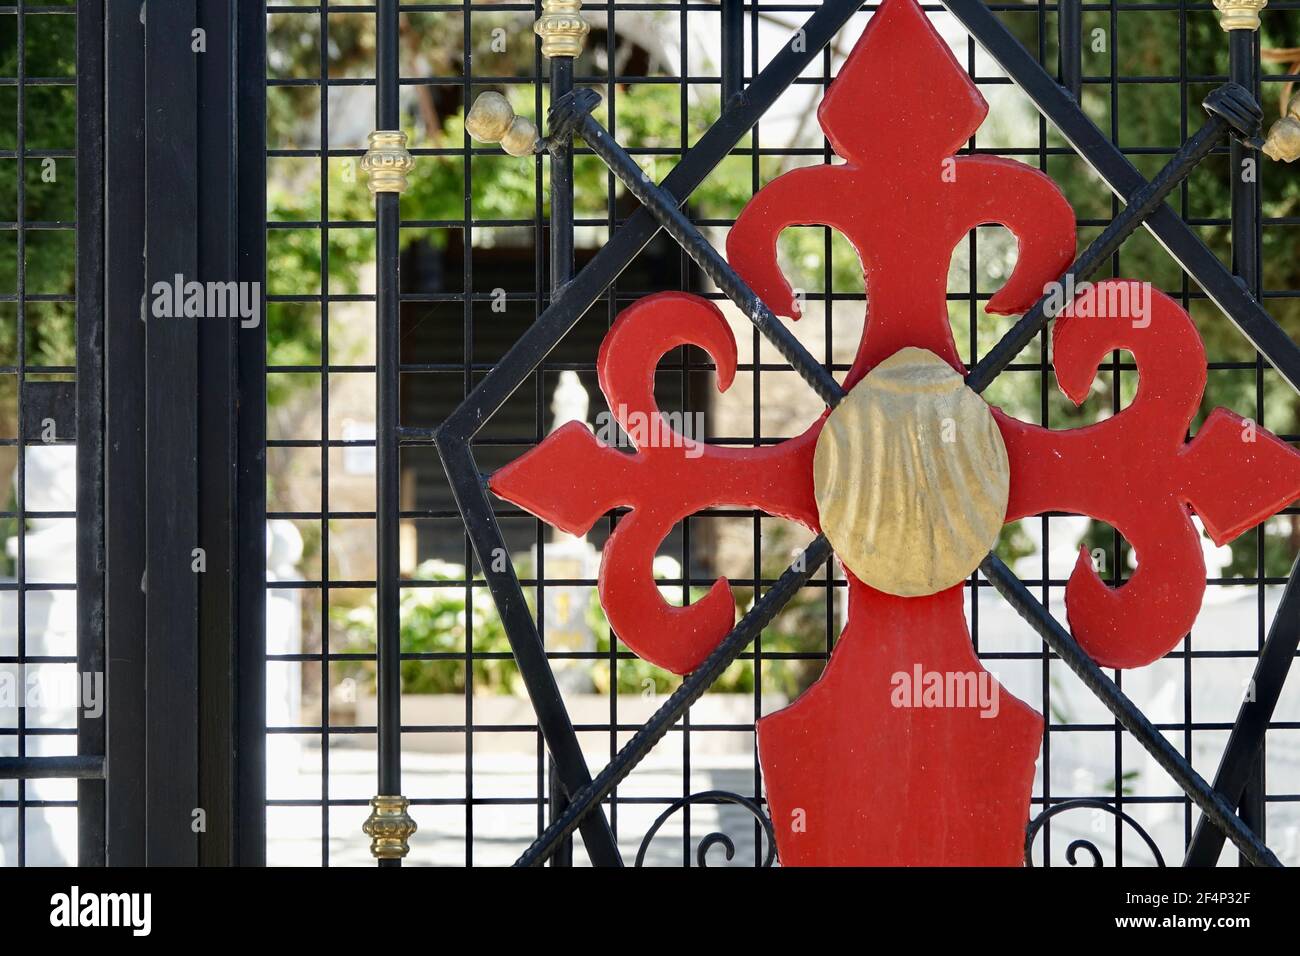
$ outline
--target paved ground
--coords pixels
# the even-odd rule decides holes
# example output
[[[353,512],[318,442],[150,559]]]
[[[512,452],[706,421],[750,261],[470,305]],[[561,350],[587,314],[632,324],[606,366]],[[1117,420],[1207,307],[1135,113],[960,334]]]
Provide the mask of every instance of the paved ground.
[[[537,835],[537,806],[503,803],[476,803],[469,819],[463,806],[415,806],[412,813],[421,829],[412,840],[411,865],[462,865],[466,863],[465,833],[472,832],[474,865],[510,865]],[[676,755],[655,751],[618,790],[621,799],[655,798],[653,803],[619,803],[614,817],[623,859],[632,864],[646,832],[671,799],[681,795],[681,761]],[[274,865],[319,865],[322,857],[321,811],[313,808],[272,809],[268,823],[268,861]],[[524,754],[491,754],[475,758],[475,800],[536,800],[536,762]],[[1108,867],[1116,862],[1116,821],[1109,813],[1081,809],[1056,817],[1051,824],[1052,865],[1064,866],[1066,848],[1078,838],[1094,843]],[[404,780],[411,797],[459,799],[464,793],[464,760],[460,755],[404,754]],[[690,808],[691,851],[706,834],[718,830],[732,836],[737,850],[732,865],[753,865],[756,856],[752,817],[738,807],[709,805]],[[753,792],[753,769],[748,756],[700,754],[692,757],[691,792],[722,789],[747,795]],[[1179,862],[1185,838],[1186,814],[1180,802],[1126,804],[1126,809],[1153,836],[1170,866]],[[331,814],[328,848],[330,865],[369,865],[368,842],[361,833],[366,807],[336,807]],[[333,797],[366,799],[374,789],[375,753],[359,749],[331,754]],[[1300,808],[1292,802],[1269,806],[1269,842],[1286,865],[1300,865]],[[646,865],[681,866],[685,815],[680,811],[669,818],[647,850]],[[1122,840],[1124,866],[1154,866],[1154,856],[1133,830],[1126,828]],[[302,799],[319,793],[320,775],[310,769],[293,777]],[[1064,743],[1054,751],[1054,761],[1079,767]],[[724,848],[716,845],[709,854],[710,865],[726,865]],[[1235,866],[1237,856],[1230,846],[1220,862]],[[588,753],[591,767],[602,766],[604,754]],[[317,756],[304,752],[302,766],[313,767]],[[1041,866],[1043,845],[1039,837],[1034,858]],[[1078,864],[1089,865],[1092,857],[1081,851]],[[580,866],[586,863],[581,847],[575,855]]]
[[[414,806],[412,814],[421,830],[413,837],[410,865],[464,865],[467,861],[465,842],[467,826],[473,834],[473,863],[477,865],[510,865],[537,835],[537,806],[488,803],[473,805],[471,817],[463,806]],[[622,854],[629,864],[635,859],[642,839],[669,800],[682,795],[681,761],[652,756],[617,791],[620,798],[658,798],[654,803],[618,803],[614,820]],[[277,865],[319,865],[322,853],[321,810],[314,808],[272,808],[268,820],[268,862]],[[497,800],[515,798],[532,801],[536,799],[536,761],[524,754],[489,754],[475,758],[475,799]],[[464,795],[464,757],[409,752],[403,756],[404,787],[411,798],[459,798]],[[734,838],[736,853],[731,865],[753,865],[755,854],[753,818],[740,807],[700,805],[690,807],[692,847],[707,833],[718,829]],[[690,792],[722,789],[747,795],[753,788],[752,758],[726,755],[694,756]],[[370,865],[368,841],[359,829],[368,811],[365,807],[334,808],[328,846],[330,865]],[[373,750],[333,750],[330,772],[334,798],[368,798],[374,791],[375,759]],[[681,810],[668,819],[648,848],[645,865],[681,865],[685,816]],[[318,756],[305,752],[303,764],[311,769],[283,783],[293,785],[302,798],[320,793],[320,772],[312,772]],[[725,850],[718,845],[710,852],[710,865],[726,865]],[[591,753],[587,757],[593,768],[604,755]],[[579,848],[576,856],[584,863],[586,854]]]
[[[472,833],[474,865],[510,865],[537,835],[536,760],[528,754],[482,754],[475,758],[473,813],[460,805],[417,805],[412,811],[420,829],[413,839],[409,865],[463,866],[467,862],[465,833]],[[268,811],[268,862],[274,865],[321,865],[324,848],[331,866],[371,865],[367,839],[361,831],[367,806],[334,807],[329,814],[329,836],[322,839],[323,816],[319,806],[274,807]],[[635,858],[643,837],[670,800],[682,795],[680,746],[671,737],[634,771],[618,792],[622,800],[654,799],[646,803],[620,801],[613,816],[622,854],[629,865]],[[466,766],[462,755],[409,752],[403,756],[405,789],[412,798],[452,801],[464,799]],[[72,862],[75,854],[76,810],[61,808],[28,812],[28,863],[51,865]],[[295,752],[279,743],[270,760],[272,797],[317,802],[321,794],[320,750],[309,746]],[[1057,817],[1052,824],[1052,864],[1065,865],[1065,848],[1077,838],[1094,842],[1107,866],[1115,863],[1115,821],[1111,815],[1084,809]],[[720,789],[749,795],[753,789],[752,759],[747,755],[693,753],[690,792]],[[692,847],[707,833],[719,830],[732,836],[737,847],[733,865],[754,865],[754,827],[743,809],[709,805],[690,808]],[[375,792],[375,755],[373,749],[334,747],[330,756],[331,798],[365,801]],[[1169,864],[1179,862],[1187,819],[1180,803],[1129,803],[1126,808],[1156,840]],[[1300,804],[1283,800],[1269,806],[1269,843],[1287,865],[1300,865]],[[1081,793],[1091,790],[1085,741],[1072,755],[1069,735],[1053,745],[1054,787],[1074,778]],[[685,814],[680,811],[670,817],[648,849],[646,865],[681,866]],[[1154,857],[1132,830],[1124,831],[1123,858],[1125,866],[1151,866]],[[13,865],[15,811],[0,809],[0,865]],[[67,800],[75,795],[68,781],[41,781],[32,797]],[[1158,791],[1172,793],[1172,785],[1156,786],[1161,776],[1154,772],[1135,779],[1138,793],[1149,798]],[[715,846],[709,855],[712,865],[726,864],[723,847]],[[587,755],[592,768],[602,766],[608,754],[592,752]],[[1220,863],[1234,866],[1236,854],[1228,847]],[[579,847],[576,862],[585,865],[585,855]],[[1037,843],[1035,859],[1041,862],[1042,842]],[[1078,859],[1085,866],[1091,858],[1083,852]]]

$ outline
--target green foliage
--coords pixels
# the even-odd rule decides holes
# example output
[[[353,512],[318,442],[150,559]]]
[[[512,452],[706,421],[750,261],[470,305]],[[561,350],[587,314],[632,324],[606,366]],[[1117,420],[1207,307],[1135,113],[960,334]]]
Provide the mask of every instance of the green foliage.
[[[463,659],[468,639],[474,653],[472,686],[477,694],[523,694],[522,680],[491,596],[482,579],[475,579],[472,598],[467,599],[464,566],[430,559],[417,567],[414,579],[434,586],[404,586],[400,603],[402,653],[450,655],[459,659],[403,661],[402,690],[405,694],[465,693],[465,673]],[[670,693],[680,684],[680,677],[635,657],[619,641],[616,683],[610,680],[609,650],[613,639],[595,588],[590,588],[585,615],[601,658],[591,663],[591,677],[597,693],[609,693],[613,684],[617,694]],[[818,654],[824,652],[825,603],[822,592],[803,591],[763,635],[763,649],[769,652]],[[331,606],[331,621],[337,650],[347,653],[376,652],[376,607],[373,599],[357,607]],[[820,662],[773,660],[764,664],[764,691],[797,696],[820,671]],[[709,690],[714,693],[752,693],[755,686],[753,660],[739,660]],[[373,662],[344,665],[340,676],[350,676],[373,688],[376,677]],[[660,577],[680,577],[680,570],[671,559],[659,558],[656,570]],[[675,604],[679,588],[664,588],[665,598]],[[745,589],[736,589],[741,609],[748,610]],[[692,601],[702,598],[707,589],[691,588]],[[527,559],[520,558],[516,565],[527,575]],[[775,563],[763,573],[778,573]]]
[[[330,229],[328,245],[317,228],[270,228],[267,232],[267,293],[320,294],[322,265],[328,255],[329,293],[350,294],[360,292],[362,269],[374,260],[375,230],[366,228]],[[268,303],[267,323],[267,362],[272,365],[314,365],[320,363],[320,308],[299,303]],[[295,223],[319,219],[323,203],[319,165],[275,168],[268,178],[268,218],[274,222]],[[336,221],[365,222],[374,218],[366,187],[359,180],[353,158],[331,162],[326,180],[331,218]],[[296,380],[288,376],[275,375],[268,377],[268,401],[272,409],[288,402],[296,393]],[[330,358],[337,363],[346,363],[352,356],[340,355],[336,345]]]
[[[1003,525],[999,533],[998,541],[993,550],[996,555],[1009,565],[1013,565],[1015,561],[1033,554],[1037,547],[1024,529],[1020,521]]]
[[[26,222],[71,223],[76,219],[76,168],[72,159],[42,159],[28,157],[20,172],[17,159],[0,160],[0,221],[14,222],[19,219],[17,182],[20,174],[24,185],[23,217]],[[70,86],[35,86],[24,89],[24,147],[30,151],[69,150],[76,146],[75,90]],[[25,293],[70,295],[75,292],[75,236],[70,229],[29,229],[24,233]],[[26,323],[24,349],[26,365],[72,365],[75,360],[75,306],[64,302],[25,303]],[[75,17],[52,15],[26,16],[25,72],[30,76],[75,77]],[[15,293],[18,288],[19,243],[17,231],[0,231],[0,293]],[[18,308],[13,303],[0,304],[0,365],[17,365]],[[0,115],[13,118],[0,126],[0,150],[17,150],[18,88],[11,86],[0,89]],[[0,15],[0,76],[16,76],[19,68],[14,15]],[[16,414],[16,394],[0,390],[0,418],[11,422]]]
[[[480,579],[468,601],[465,586],[445,586],[446,582],[464,582],[465,568],[440,561],[425,561],[415,570],[418,580],[445,584],[442,586],[404,588],[400,600],[402,653],[464,655],[468,641],[474,654],[509,654],[510,646],[490,595]],[[408,660],[401,663],[403,693],[464,693],[465,673],[461,660],[426,661]],[[354,608],[334,607],[330,613],[334,630],[342,635],[346,652],[376,652],[376,608],[373,601]],[[473,686],[477,693],[524,693],[514,660],[475,659],[473,665]],[[373,663],[355,665],[355,675],[373,687],[375,677]]]

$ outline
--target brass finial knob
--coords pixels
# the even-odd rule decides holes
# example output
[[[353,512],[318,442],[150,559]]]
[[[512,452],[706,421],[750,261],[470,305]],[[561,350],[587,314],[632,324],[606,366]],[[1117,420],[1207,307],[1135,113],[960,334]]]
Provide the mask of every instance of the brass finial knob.
[[[538,129],[529,119],[517,116],[507,99],[499,93],[487,90],[477,98],[465,119],[465,128],[472,138],[481,143],[499,143],[506,152],[513,156],[526,156],[535,153],[538,140]]]
[[[370,815],[363,825],[363,832],[371,838],[371,854],[378,859],[402,859],[409,853],[408,838],[417,831],[417,825],[407,812],[409,800],[401,795],[379,795],[369,801],[372,808]]]
[[[1267,0],[1214,0],[1214,5],[1219,11],[1221,29],[1225,31],[1240,30],[1258,30],[1261,24],[1259,14],[1267,4]]]
[[[1300,92],[1292,97],[1285,115],[1273,124],[1268,133],[1262,149],[1272,160],[1290,163],[1300,158]]]
[[[541,39],[541,52],[548,57],[576,57],[581,53],[590,28],[581,15],[581,0],[542,0],[543,15],[535,22],[534,31]]]
[[[414,162],[406,147],[407,139],[405,132],[392,130],[377,130],[369,135],[368,149],[361,163],[361,169],[368,177],[368,186],[372,195],[384,192],[401,193],[408,187],[407,174],[414,168]]]

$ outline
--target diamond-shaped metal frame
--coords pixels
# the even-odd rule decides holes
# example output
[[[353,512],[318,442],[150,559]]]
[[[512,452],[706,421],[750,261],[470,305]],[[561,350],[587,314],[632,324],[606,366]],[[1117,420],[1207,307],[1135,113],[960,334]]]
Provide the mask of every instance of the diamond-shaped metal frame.
[[[620,866],[623,861],[600,803],[832,555],[827,539],[819,535],[733,629],[594,779],[590,774],[514,567],[493,559],[507,550],[470,442],[664,224],[646,205],[624,223],[438,429],[398,428],[399,445],[436,444],[483,575],[495,601],[569,804],[515,864],[539,865],[577,828],[594,864]],[[1184,863],[1214,864],[1227,836],[1255,865],[1281,865],[1276,857],[1235,812],[1300,641],[1300,563],[1293,570],[1254,670],[1254,698],[1243,703],[1212,785],[1203,778],[1081,648],[1070,634],[994,554],[988,555],[979,570],[1153,756],[1203,812]],[[1056,83],[980,0],[942,0],[946,6],[1128,207],[1139,207],[1152,186],[1091,121],[1066,89]],[[857,0],[827,0],[801,27],[802,44],[786,44],[659,185],[677,208],[864,4]],[[1172,209],[1160,202],[1129,215],[1144,225],[1294,389],[1300,392],[1300,349]],[[772,314],[764,308],[745,311],[768,338],[780,336],[760,313]],[[792,359],[792,365],[810,382],[827,374]],[[725,289],[734,299],[748,289]]]

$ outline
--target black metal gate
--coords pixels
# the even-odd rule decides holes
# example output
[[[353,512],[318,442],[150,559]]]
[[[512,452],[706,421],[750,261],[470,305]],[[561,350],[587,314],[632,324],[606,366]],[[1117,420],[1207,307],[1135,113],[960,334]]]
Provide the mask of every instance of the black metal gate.
[[[634,657],[615,640],[601,653],[555,650],[546,642],[545,589],[595,582],[547,577],[541,524],[487,496],[482,463],[538,441],[546,434],[547,369],[592,373],[594,353],[550,364],[554,351],[590,315],[607,325],[622,306],[650,290],[617,281],[662,229],[679,244],[673,268],[655,286],[718,289],[754,321],[754,357],[762,334],[785,361],[752,363],[754,434],[716,440],[761,445],[762,381],[791,367],[831,406],[841,393],[830,374],[846,366],[811,356],[726,265],[692,220],[691,194],[728,157],[752,165],[751,189],[759,187],[762,147],[761,118],[792,84],[825,85],[831,79],[831,44],[862,6],[856,2],[812,5],[751,5],[723,0],[721,4],[589,5],[584,9],[608,46],[607,67],[583,75],[578,5],[560,2],[534,7],[546,62],[535,55],[531,76],[480,75],[469,66],[484,37],[474,32],[483,7],[375,5],[375,128],[393,132],[404,127],[403,88],[453,89],[462,112],[481,88],[533,83],[538,116],[546,89],[550,138],[537,150],[527,124],[504,131],[506,152],[532,157],[535,208],[530,221],[482,214],[472,175],[480,163],[513,161],[463,138],[407,151],[404,136],[373,133],[366,156],[373,169],[400,170],[377,192],[376,245],[376,667],[378,698],[374,726],[331,727],[327,705],[319,725],[293,728],[320,736],[324,768],[334,735],[376,734],[379,773],[367,829],[381,866],[398,864],[423,813],[462,807],[464,863],[476,862],[475,822],[483,808],[510,805],[535,809],[537,836],[518,862],[569,864],[576,830],[593,864],[617,865],[638,845],[637,861],[668,816],[683,814],[682,862],[692,859],[691,806],[732,802],[754,816],[752,861],[772,863],[772,844],[757,764],[744,792],[691,792],[692,746],[746,727],[693,724],[688,709],[737,660],[760,674],[767,659],[760,636],[785,603],[808,588],[824,594],[824,647],[784,656],[824,661],[833,641],[835,575],[823,569],[830,549],[820,537],[779,577],[763,573],[761,519],[754,514],[754,606],[708,661],[679,684],[644,725],[622,719],[612,690],[607,721],[580,724],[570,715],[552,668],[557,661],[605,658],[612,674]],[[1253,360],[1213,362],[1214,371],[1253,373],[1262,418],[1266,359],[1292,386],[1300,382],[1296,346],[1258,303],[1295,296],[1292,289],[1263,290],[1259,248],[1266,230],[1292,227],[1292,219],[1262,221],[1259,183],[1232,178],[1231,209],[1192,218],[1187,178],[1205,155],[1241,166],[1245,140],[1259,140],[1248,99],[1261,92],[1258,33],[1234,28],[1221,38],[1227,75],[1197,74],[1187,43],[1188,24],[1209,14],[1207,4],[1143,4],[1140,11],[1179,22],[1179,72],[1172,76],[1125,75],[1120,68],[1121,24],[1137,11],[1120,4],[986,4],[954,0],[932,11],[953,16],[970,34],[968,62],[976,75],[976,45],[989,52],[1041,112],[1037,144],[1017,151],[1051,172],[1075,148],[1114,194],[1108,213],[1080,222],[1103,232],[1070,270],[1079,279],[1120,262],[1119,242],[1144,223],[1186,272],[1177,291],[1185,305],[1205,296],[1233,320],[1262,354]],[[1253,696],[1230,725],[1193,719],[1191,677],[1195,661],[1223,657],[1187,644],[1170,657],[1184,664],[1184,717],[1157,728],[1044,608],[1053,586],[1044,549],[1042,575],[1022,583],[992,554],[969,586],[1000,591],[1044,641],[1041,660],[1045,710],[1051,707],[1050,669],[1061,661],[1107,706],[1114,723],[1050,726],[1044,741],[1044,764],[1062,734],[1103,732],[1113,738],[1115,773],[1103,793],[1058,792],[1045,772],[1025,853],[1041,829],[1047,855],[1052,817],[1083,806],[1112,814],[1117,850],[1127,824],[1146,840],[1134,808],[1171,801],[1182,806],[1188,863],[1215,861],[1227,835],[1250,863],[1278,863],[1265,842],[1267,808],[1295,795],[1266,792],[1262,741],[1297,645],[1296,588],[1288,587],[1271,629],[1264,631],[1264,587],[1288,580],[1267,570],[1261,532],[1255,571],[1231,582],[1255,587],[1261,601]],[[475,230],[528,228],[536,250],[533,282],[513,297],[537,316],[509,349],[485,362],[477,345],[493,292],[476,270]],[[494,654],[474,650],[472,610],[484,586],[491,592],[537,723],[486,725],[475,719],[474,667]],[[979,294],[972,267],[970,288],[949,298],[970,303],[969,382],[978,392],[1001,370],[1039,375],[1043,424],[1050,415],[1044,308],[1033,310],[990,349],[978,337]],[[423,588],[463,589],[466,637],[459,650],[420,652],[402,644],[402,595]],[[620,15],[646,9],[673,11],[682,59],[659,75],[627,76],[614,55]],[[675,147],[620,149],[616,105],[659,81],[680,84],[682,136]],[[465,720],[426,726],[402,717],[403,667],[450,661],[464,667]],[[479,791],[475,750],[486,737],[522,732],[538,734],[533,794],[504,797]],[[450,796],[419,793],[402,784],[403,741],[422,735],[464,735],[463,792]],[[435,581],[399,568],[401,523],[427,521],[452,534],[454,515],[465,520],[464,576]],[[1175,85],[1181,114],[1180,143],[1117,145],[1126,87],[1151,88]],[[320,48],[319,76],[272,79],[271,88],[308,86],[322,97],[320,150],[272,153],[318,157],[326,181],[330,156],[357,156],[358,148],[335,150],[326,127],[331,89],[368,80],[332,77],[326,39],[337,14],[324,5],[309,11],[273,6],[272,16],[314,19]],[[459,236],[460,276],[429,293],[405,282],[402,229],[443,229]],[[459,214],[402,219],[398,197],[409,176],[451,155],[463,165]],[[402,69],[404,43],[425,43],[411,17],[433,10],[461,32],[460,68],[413,75]],[[459,325],[460,352],[407,358],[407,304],[437,302],[439,293],[455,307],[427,316]],[[622,797],[617,789],[666,734],[681,753],[681,791]],[[464,401],[439,421],[412,421],[403,393],[424,375],[459,375]],[[436,445],[457,509],[424,508],[402,496],[403,470],[430,467],[420,451]],[[1124,740],[1130,734],[1177,783],[1177,797],[1126,794]],[[692,76],[686,53],[693,16],[718,17],[721,40],[718,75]],[[594,158],[607,165],[603,218],[575,211],[573,163]],[[717,83],[718,118],[689,141],[688,86]],[[1230,727],[1233,733],[1215,774],[1189,761],[1193,734]],[[758,23],[773,12],[794,14],[800,39],[760,56]],[[682,523],[680,579],[664,581],[686,600],[713,577],[693,572],[692,528],[702,517]],[[1230,227],[1235,277],[1198,238],[1187,220]],[[508,532],[521,522],[532,529],[535,565],[526,577],[494,557],[519,551]],[[1229,79],[1247,92],[1246,102],[1210,101],[1211,117],[1202,124],[1186,105]],[[607,229],[605,241],[575,273],[574,227],[595,222]],[[1083,88],[1093,84],[1109,92],[1110,137],[1078,105]],[[335,796],[323,769],[321,862],[330,862],[330,811],[363,801]],[[619,833],[620,810],[648,803],[664,809],[646,833]],[[1100,69],[1084,70],[1085,18],[1113,40]],[[321,263],[328,261],[331,231],[370,223],[332,223],[322,196],[320,221],[269,224],[274,228],[320,227]],[[689,375],[706,364],[687,351],[659,368],[679,378],[682,401],[690,401]],[[608,741],[608,765],[593,774],[579,741],[583,733]],[[327,438],[321,444],[321,514],[329,535],[329,446],[350,440]],[[829,276],[830,236],[825,230],[827,324],[835,301],[861,301],[861,292],[838,293]],[[671,157],[677,165],[647,181],[635,157]],[[592,88],[606,95],[608,136],[590,115],[596,98],[572,92]],[[285,369],[321,373],[322,402],[329,398],[329,375],[355,371],[323,364]],[[320,568],[323,597],[367,582],[331,581],[327,560]],[[321,338],[328,333],[328,266],[321,265]],[[323,697],[330,694],[329,663],[339,658],[326,640],[321,650]],[[1116,355],[1110,368],[1116,409],[1127,364]],[[515,424],[530,403],[532,426],[493,428],[498,414]],[[1038,360],[1013,364],[1023,347],[1040,340]],[[643,208],[626,210],[615,201],[621,185]],[[764,712],[762,678],[753,689],[753,717]],[[1120,581],[1120,538],[1112,533],[1114,580]],[[713,833],[699,842],[699,861],[710,846],[730,839]],[[1130,157],[1159,172],[1150,186]],[[1162,203],[1177,190],[1182,216]],[[1269,93],[1292,77],[1268,75]],[[1270,9],[1294,20],[1285,2]],[[540,199],[548,179],[549,216]],[[511,119],[497,119],[497,139]]]
[[[0,666],[25,689],[50,668],[72,677],[79,696],[55,725],[33,723],[34,703],[24,695],[0,730],[0,811],[7,829],[6,862],[131,865],[254,862],[262,859],[262,563],[240,562],[239,541],[263,534],[263,474],[256,413],[239,419],[239,407],[259,408],[261,340],[205,313],[162,320],[155,287],[173,281],[261,284],[264,177],[260,131],[261,83],[243,82],[236,68],[256,68],[264,42],[262,17],[240,17],[236,4],[204,0],[146,4],[96,0],[43,4],[22,1],[0,8],[5,200],[0,233],[7,237],[2,295],[12,351],[3,373],[17,383],[11,410],[17,424],[3,442],[15,450],[18,476],[4,520],[16,559],[15,579],[0,586],[17,597],[15,644],[0,646]],[[28,475],[35,454],[76,443],[75,509],[32,507],[33,496],[49,497]],[[75,573],[51,579],[32,563],[38,523],[75,522]],[[75,591],[75,641],[50,653],[32,644],[60,636],[51,613],[34,614],[33,597]],[[30,853],[35,840],[48,847],[51,831],[76,834],[71,851]],[[37,788],[76,780],[76,793],[46,799]],[[71,468],[44,471],[40,482],[59,487]],[[43,356],[75,348],[75,358],[53,363]],[[72,560],[69,546],[46,557]]]
[[[3,377],[8,381],[3,444],[13,474],[3,518],[10,565],[0,586],[8,603],[0,664],[11,691],[0,726],[0,841],[7,866],[59,862],[63,850],[51,836],[56,824],[74,814],[80,825],[74,852],[86,863],[103,863],[105,725],[100,694],[104,669],[102,524],[96,498],[102,488],[101,397],[102,275],[99,271],[103,124],[96,109],[103,58],[94,11],[20,4],[0,9],[1,94],[7,119],[0,151],[6,184],[0,228],[5,247],[0,294],[5,345]],[[67,551],[63,568],[32,571],[31,550],[37,522],[46,535],[77,526],[75,565]],[[79,674],[90,677],[84,705],[52,710],[31,705],[29,689],[61,683],[80,687]],[[75,640],[62,640],[49,625],[48,611],[55,606],[75,606]],[[69,477],[75,467],[75,499],[53,503],[44,477]],[[31,781],[76,780],[75,790],[54,795],[33,793]],[[66,456],[32,464],[55,448],[76,449],[75,466]]]
[[[648,669],[611,633],[578,647],[557,645],[556,597],[590,594],[593,570],[563,562],[539,520],[488,495],[484,475],[542,440],[557,416],[547,408],[558,381],[594,384],[597,343],[626,304],[668,287],[734,302],[755,327],[738,371],[749,381],[750,422],[708,425],[710,442],[753,448],[779,440],[763,409],[795,376],[833,406],[847,365],[833,338],[867,297],[834,273],[838,236],[811,226],[825,330],[821,356],[787,330],[715,252],[706,231],[728,226],[773,166],[831,161],[831,148],[776,140],[769,112],[794,90],[820,94],[874,3],[640,3],[272,3],[184,0],[19,3],[0,12],[0,104],[15,120],[0,145],[2,200],[0,326],[12,321],[12,347],[0,370],[13,384],[14,501],[0,512],[14,546],[15,641],[0,644],[0,672],[52,667],[104,677],[105,708],[55,727],[0,722],[0,831],[12,821],[14,863],[27,864],[30,833],[75,807],[80,863],[481,862],[701,862],[717,843],[759,866],[775,861],[752,725],[775,704],[775,673],[795,688],[830,657],[845,583],[820,536],[784,571],[772,557],[790,546],[757,511],[719,509],[683,520],[667,541],[678,570],[658,582],[688,603],[717,577],[710,553],[744,522],[750,610],[704,665],[681,680]],[[1269,265],[1300,227],[1277,203],[1295,169],[1263,160],[1252,98],[1268,106],[1299,77],[1300,2],[1272,0],[1263,14],[1269,45],[1250,26],[1221,30],[1210,2],[947,2],[924,7],[944,27],[964,30],[967,70],[982,89],[1019,88],[1038,111],[1034,139],[965,149],[1014,156],[1083,185],[1072,198],[1089,245],[1070,270],[1077,277],[1166,254],[1177,270],[1152,277],[1205,325],[1229,317],[1249,345],[1210,356],[1210,379],[1233,383],[1255,422],[1292,420],[1276,386],[1300,389],[1300,278]],[[1293,542],[1274,548],[1262,527],[1210,588],[1254,594],[1253,633],[1235,649],[1203,648],[1195,631],[1161,663],[1179,670],[1181,717],[1151,721],[1118,674],[1098,668],[1048,610],[1065,583],[1048,562],[1056,514],[1035,518],[1042,569],[1020,579],[993,553],[971,579],[971,633],[981,660],[1037,668],[1046,728],[1025,858],[1103,854],[1073,831],[1051,840],[1067,810],[1101,813],[1119,865],[1126,845],[1208,866],[1231,840],[1245,864],[1289,861],[1299,790],[1269,753],[1288,752],[1300,723],[1275,717],[1300,636]],[[968,384],[980,392],[1001,372],[1036,383],[1041,425],[1057,419],[1042,305],[992,337],[982,314],[990,239],[972,232],[949,304],[966,310]],[[76,583],[28,574],[31,521],[71,521],[74,512],[30,507],[25,477],[32,446],[77,443]],[[149,319],[149,290],[174,276],[258,284],[261,324]],[[526,92],[547,140],[517,121],[502,150],[472,142],[463,119],[483,91]],[[28,640],[33,595],[76,590],[76,646],[36,653]],[[705,415],[711,365],[699,351],[679,349],[659,365],[664,401]],[[1193,692],[1199,666],[1248,671],[1251,693],[1234,714],[1201,714]],[[1051,771],[1053,746],[1085,738],[1114,753],[1109,780],[1065,783]],[[1031,649],[1003,646],[978,611],[990,588],[1004,597],[1043,641]],[[556,677],[575,665],[605,676],[601,710],[574,713],[572,689]],[[1062,680],[1078,681],[1107,711],[1088,719],[1054,711]],[[699,720],[690,709],[722,678],[746,712]],[[1124,140],[1130,116],[1165,109],[1174,139]],[[75,235],[75,273],[33,286],[35,254],[57,257]],[[1169,35],[1168,54],[1155,68],[1127,55],[1126,36]],[[1143,815],[1173,807],[1182,819],[1177,845],[1148,838]],[[1131,790],[1131,754],[1148,753],[1170,786]],[[1118,584],[1128,547],[1112,529],[1092,530]],[[1114,412],[1137,370],[1117,352],[1106,367]],[[49,361],[57,322],[75,314],[75,361]],[[699,784],[707,753],[739,738],[740,758]],[[75,161],[75,207],[40,176]],[[77,779],[76,798],[34,795],[32,780]],[[530,701],[523,715],[480,692],[504,688]],[[718,36],[708,69],[692,59],[693,37]],[[437,689],[442,708],[424,712],[408,687]],[[443,615],[420,641],[405,624],[424,613]],[[1210,766],[1192,756],[1205,738],[1224,741]],[[732,832],[698,834],[700,814],[716,815]],[[75,140],[57,139],[59,110],[75,118]],[[592,533],[600,544],[624,514],[615,510]],[[743,195],[710,186],[727,169]],[[788,604],[794,637],[773,637]]]

